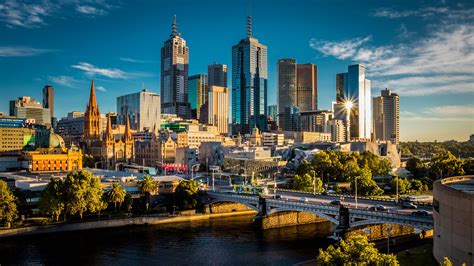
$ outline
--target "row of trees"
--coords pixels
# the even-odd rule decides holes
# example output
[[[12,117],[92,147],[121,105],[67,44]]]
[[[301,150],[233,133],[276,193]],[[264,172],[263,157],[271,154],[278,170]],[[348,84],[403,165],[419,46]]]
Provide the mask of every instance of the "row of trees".
[[[464,142],[460,142],[452,140],[451,141],[439,142],[406,142],[400,143],[401,148],[402,156],[408,156],[429,157],[433,154],[437,153],[441,150],[447,150],[455,156],[463,158],[470,158],[474,157],[474,142],[468,141]]]

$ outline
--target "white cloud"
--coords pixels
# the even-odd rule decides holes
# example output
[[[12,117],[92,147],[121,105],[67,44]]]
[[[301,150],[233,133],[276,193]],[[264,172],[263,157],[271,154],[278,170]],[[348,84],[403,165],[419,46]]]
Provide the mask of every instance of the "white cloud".
[[[394,46],[370,46],[367,37],[337,42],[310,40],[310,46],[324,55],[329,55],[341,59],[349,59],[355,62],[365,64],[367,68],[367,74],[373,81],[373,88],[378,90],[385,87],[389,87],[404,96],[456,93],[474,93],[474,75],[472,75],[474,67],[474,25],[462,24],[442,27],[438,28],[437,31],[419,40]],[[337,49],[337,47],[351,47],[347,49]]]
[[[42,49],[33,48],[29,47],[22,47],[4,46],[0,46],[0,57],[23,57],[34,56],[49,52],[53,51],[52,50]]]
[[[97,67],[89,63],[83,62],[81,62],[76,65],[72,65],[71,67],[74,68],[79,69],[85,72],[87,75],[92,76],[99,75],[111,78],[119,78],[124,79],[131,75],[119,69],[109,68],[103,68]]]
[[[65,86],[65,87],[76,88],[76,86],[79,81],[72,77],[68,76],[49,76],[48,79],[49,80],[52,82],[53,82],[53,86],[57,84]]]
[[[89,15],[106,15],[107,13],[105,10],[97,8],[92,6],[86,5],[79,5],[76,7],[76,11],[79,11],[77,12]]]
[[[24,1],[16,0],[6,0],[4,3],[0,3],[0,21],[3,21],[7,27],[12,28],[18,27],[29,28],[35,28],[47,25],[46,19],[58,16],[68,16],[68,13],[75,12],[89,16],[106,15],[108,10],[115,7],[102,0],[94,1],[96,0],[44,0],[30,1],[35,4],[25,3]]]
[[[135,63],[154,63],[154,61],[145,60],[141,60],[128,57],[120,57],[119,59],[122,61],[126,62]]]
[[[95,88],[100,91],[106,92],[108,90],[106,88],[102,86],[99,86]]]
[[[456,8],[452,8],[445,6],[441,6],[435,7],[431,6],[418,9],[410,10],[396,10],[392,8],[381,8],[377,9],[372,12],[372,16],[376,17],[392,19],[397,19],[407,17],[419,17],[428,19],[429,18],[436,18],[441,16],[450,19],[469,19],[474,18],[474,9],[470,8],[464,8],[460,7]]]
[[[449,106],[440,106],[428,108],[428,109],[423,112],[427,114],[446,115],[454,115],[465,116],[469,116],[474,119],[474,105],[457,106],[451,105],[447,105]]]

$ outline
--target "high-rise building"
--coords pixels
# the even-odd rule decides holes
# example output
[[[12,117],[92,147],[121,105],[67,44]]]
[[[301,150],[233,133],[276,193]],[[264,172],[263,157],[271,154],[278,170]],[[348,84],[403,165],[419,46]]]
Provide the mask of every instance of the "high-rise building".
[[[256,127],[262,130],[266,130],[267,110],[267,81],[268,77],[267,54],[267,47],[252,36],[252,26],[251,17],[247,18],[247,37],[232,47],[232,120],[233,128],[232,133],[235,134],[239,133],[244,134],[250,133],[252,128]]]
[[[296,59],[280,59],[277,63],[277,71],[278,75],[277,79],[278,93],[278,107],[280,113],[279,116],[279,127],[284,130],[290,130],[285,128],[285,124],[292,124],[285,120],[285,116],[286,108],[292,106],[297,106],[297,92],[296,88],[297,82],[297,74]]]
[[[381,91],[381,96],[373,98],[373,112],[374,138],[381,140],[390,141],[397,144],[399,143],[399,96],[387,89]]]
[[[174,16],[172,28],[172,32],[169,39],[165,41],[163,46],[161,49],[161,113],[171,114],[175,114],[183,118],[190,118],[191,116],[190,108],[188,100],[188,64],[189,48],[187,47],[186,42],[181,36],[177,29],[176,16]]]
[[[67,117],[65,117],[59,120],[56,129],[55,127],[55,132],[61,136],[64,140],[67,147],[70,147],[72,143],[78,146],[83,136],[84,132],[84,112],[73,111],[68,113]]]
[[[192,118],[199,119],[200,117],[200,110],[203,104],[207,103],[208,87],[208,76],[204,74],[199,74],[197,75],[193,75],[188,78],[189,98],[190,107],[191,107]]]
[[[209,87],[214,86],[218,86],[228,88],[227,79],[227,65],[225,64],[219,64],[215,63],[213,64],[208,66],[208,83]]]
[[[273,121],[277,121],[278,119],[278,105],[274,104],[272,105],[268,105],[267,109],[267,113],[268,117],[272,119]]]
[[[52,119],[54,116],[54,90],[52,86],[50,85],[46,85],[43,89],[43,106],[44,108],[48,108],[50,109],[51,117]]]
[[[208,101],[208,124],[217,127],[219,133],[224,134],[228,134],[228,88],[224,87],[216,86],[212,86],[209,88]]]
[[[317,66],[309,63],[305,64],[297,64],[295,59],[280,59],[277,64],[278,82],[278,103],[280,128],[284,130],[290,130],[284,128],[284,124],[288,124],[285,120],[284,113],[287,106],[297,106],[301,112],[316,110],[317,108]]]
[[[328,126],[328,121],[332,119],[333,115],[332,111],[328,110],[316,110],[312,111],[308,111],[300,112],[299,115],[300,123],[300,127],[301,131],[314,132],[326,132],[327,124]]]
[[[51,112],[49,108],[44,108],[42,104],[31,97],[27,96],[23,96],[15,100],[10,100],[10,116],[14,116],[18,118],[26,118],[34,121],[35,124],[43,125],[47,126],[51,126],[52,119],[51,118]]]
[[[341,73],[336,75],[336,96],[339,105],[347,101],[351,101],[353,105],[350,111],[350,138],[358,138],[367,139],[371,138],[372,124],[372,116],[371,91],[370,80],[365,78],[365,66],[360,64],[355,64],[348,67],[348,73]],[[337,113],[336,116],[340,116]]]
[[[300,111],[298,107],[296,106],[287,106],[284,113],[285,121],[284,119],[285,124],[283,125],[285,131],[300,131],[301,129],[300,124],[301,126],[300,117]]]
[[[161,118],[160,95],[145,89],[139,92],[117,97],[117,123],[125,125],[127,116],[130,120],[131,129],[139,131],[146,129],[153,130],[157,130],[160,128]],[[112,124],[114,124],[112,120]]]
[[[317,67],[315,64],[308,63],[304,64],[297,64],[297,105],[300,109],[301,112],[306,111],[317,110]]]

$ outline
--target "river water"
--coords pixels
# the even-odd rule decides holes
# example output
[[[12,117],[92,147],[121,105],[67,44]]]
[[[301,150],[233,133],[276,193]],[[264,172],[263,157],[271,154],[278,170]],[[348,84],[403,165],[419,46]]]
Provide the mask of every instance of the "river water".
[[[318,249],[327,247],[331,242],[320,233],[316,225],[303,225],[278,229],[262,230],[254,227],[252,223],[252,216],[240,216],[177,224],[140,226],[60,233],[14,238],[0,239],[0,265],[36,264],[61,265],[79,264],[84,265],[235,265],[290,265],[312,259],[316,256]]]

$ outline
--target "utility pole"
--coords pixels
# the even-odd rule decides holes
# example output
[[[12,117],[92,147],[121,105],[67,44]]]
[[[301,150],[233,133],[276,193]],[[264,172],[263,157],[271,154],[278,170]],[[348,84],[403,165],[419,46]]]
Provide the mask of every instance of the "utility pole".
[[[355,178],[355,206],[356,210],[358,208],[357,193],[357,175]]]
[[[396,180],[396,203],[400,202],[399,201],[399,197],[398,186],[399,178],[397,175]]]

